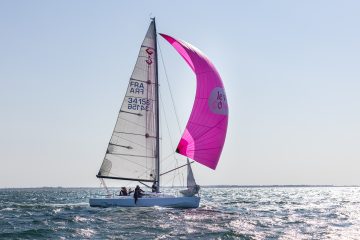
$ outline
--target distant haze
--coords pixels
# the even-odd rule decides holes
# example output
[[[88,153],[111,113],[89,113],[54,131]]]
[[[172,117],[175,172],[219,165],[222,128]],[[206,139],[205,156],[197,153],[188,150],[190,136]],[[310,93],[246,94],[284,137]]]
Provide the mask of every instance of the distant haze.
[[[100,186],[95,176],[102,161],[140,46],[150,22],[150,16],[156,16],[158,30],[191,43],[203,51],[215,65],[223,79],[229,104],[229,126],[225,145],[221,159],[215,171],[200,165],[193,164],[195,177],[200,185],[225,185],[327,184],[344,185],[360,185],[360,58],[360,1],[178,1],[8,1],[0,1],[0,117],[0,187],[83,186]],[[196,87],[193,73],[169,44],[159,38],[168,77],[171,84],[182,128],[186,125],[192,106]],[[165,103],[170,103],[164,70],[160,62],[161,89]],[[164,141],[164,147],[177,144],[179,133],[174,122],[169,127],[175,136],[171,143]]]

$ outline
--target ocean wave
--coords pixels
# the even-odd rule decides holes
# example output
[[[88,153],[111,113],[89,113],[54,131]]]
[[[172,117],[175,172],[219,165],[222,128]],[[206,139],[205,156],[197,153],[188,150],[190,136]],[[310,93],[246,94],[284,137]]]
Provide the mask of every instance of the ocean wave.
[[[199,209],[172,209],[159,207],[139,208],[90,208],[87,200],[90,191],[99,191],[92,189],[83,189],[41,190],[13,191],[0,192],[0,239],[173,239],[320,239],[360,239],[360,188],[296,188],[247,188],[216,189],[204,188],[201,193],[202,200]]]

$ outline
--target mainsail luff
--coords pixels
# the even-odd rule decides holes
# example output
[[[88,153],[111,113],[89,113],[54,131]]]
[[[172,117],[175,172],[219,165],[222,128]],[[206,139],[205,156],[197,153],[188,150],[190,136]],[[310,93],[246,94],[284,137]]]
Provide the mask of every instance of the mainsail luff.
[[[157,67],[156,36],[155,21],[153,20],[150,25],[140,49],[139,54],[133,72],[131,76],[126,94],[120,110],[118,116],[105,156],[97,177],[150,182],[158,180],[157,174],[158,168],[156,168],[158,157],[158,142],[159,136],[157,119],[158,117],[157,76]]]

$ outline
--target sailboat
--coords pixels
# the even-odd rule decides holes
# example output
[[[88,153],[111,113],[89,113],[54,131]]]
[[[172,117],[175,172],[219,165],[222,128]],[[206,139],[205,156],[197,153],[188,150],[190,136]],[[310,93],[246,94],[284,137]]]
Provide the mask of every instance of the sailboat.
[[[152,192],[146,192],[134,202],[134,195],[126,196],[109,195],[100,197],[90,197],[89,202],[91,207],[147,207],[156,206],[178,208],[197,208],[200,202],[199,187],[195,182],[189,158],[214,170],[216,169],[223,147],[226,135],[228,119],[228,104],[223,84],[220,76],[212,63],[200,50],[188,43],[165,34],[160,34],[166,41],[170,43],[187,63],[196,75],[197,85],[195,99],[191,114],[181,138],[175,151],[176,153],[187,157],[187,163],[166,172],[161,173],[160,150],[159,92],[157,33],[156,29],[155,18],[152,18],[150,25],[141,46],[115,126],[99,171],[96,177],[101,180],[106,189],[105,179],[113,179],[127,181],[133,181],[137,184],[152,185]],[[187,167],[188,171],[187,182],[187,189],[181,190],[179,194],[172,195],[161,193],[161,176],[181,167]]]

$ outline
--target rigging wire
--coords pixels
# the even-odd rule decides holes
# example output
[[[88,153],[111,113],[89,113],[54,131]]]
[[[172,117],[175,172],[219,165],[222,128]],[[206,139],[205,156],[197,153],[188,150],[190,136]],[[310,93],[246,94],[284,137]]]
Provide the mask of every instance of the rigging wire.
[[[164,107],[164,105],[161,94],[160,96],[160,99],[163,112],[163,114],[166,125],[167,128],[170,141],[171,148],[174,149],[174,145],[171,137],[169,125],[167,120],[166,113]]]
[[[172,106],[173,107],[176,120],[179,132],[180,135],[182,131],[182,130],[179,119],[172,91],[166,68],[160,44],[160,42],[158,42],[160,56],[164,72],[165,77],[167,84],[168,90],[170,94]],[[170,132],[170,128],[169,128],[163,101],[161,96],[160,94],[160,98],[162,105],[162,109],[164,113],[164,116],[167,128],[169,134],[170,142],[172,149],[175,149],[171,138]],[[174,176],[172,180],[172,184],[174,187],[175,178],[177,178],[178,176],[181,185],[184,185],[184,176],[181,170],[176,170],[177,174],[174,174]],[[178,159],[174,153],[174,158],[176,162],[176,168],[179,164]],[[179,176],[181,175],[182,177]]]
[[[172,149],[174,149],[174,145],[171,137],[169,124],[166,116],[166,112],[164,106],[164,104],[161,93],[160,96],[161,105],[163,113],[165,124],[167,128],[167,130],[169,137],[170,145]],[[176,166],[178,166],[179,165],[178,160],[175,156],[175,154],[171,154],[173,155],[176,162]],[[163,160],[162,161],[163,163]]]
[[[172,103],[174,110],[177,122],[179,131],[181,135],[182,130],[179,119],[173,96],[171,86],[168,79],[167,71],[165,66],[163,57],[161,47],[159,42],[158,41],[159,50],[161,56],[161,60],[164,70],[165,78],[167,82],[167,84],[171,98]]]

